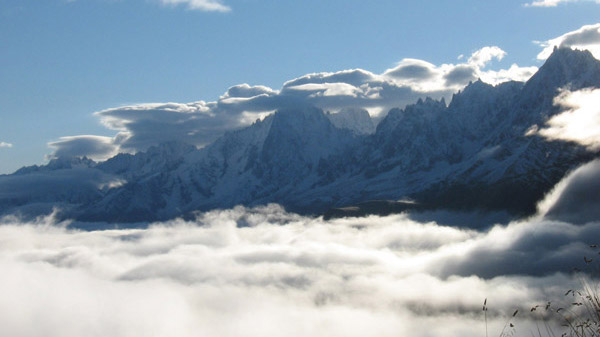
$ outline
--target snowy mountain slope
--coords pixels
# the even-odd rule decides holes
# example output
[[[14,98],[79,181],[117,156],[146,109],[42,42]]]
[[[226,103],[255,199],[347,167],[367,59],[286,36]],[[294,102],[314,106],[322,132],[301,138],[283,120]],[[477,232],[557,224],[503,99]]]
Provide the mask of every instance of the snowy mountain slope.
[[[358,135],[366,135],[374,133],[376,129],[372,119],[367,111],[363,109],[351,108],[345,108],[337,113],[327,113],[326,115],[334,126],[340,129],[346,129],[352,131]]]
[[[230,207],[240,204],[252,206],[274,202],[296,212],[319,214],[332,207],[340,207],[377,199],[396,200],[410,198],[429,208],[486,209],[508,211],[514,214],[531,213],[540,197],[571,169],[598,155],[571,143],[549,142],[535,135],[525,135],[533,125],[541,125],[560,110],[552,103],[561,88],[577,89],[600,86],[600,63],[589,52],[558,48],[527,83],[509,82],[494,86],[476,80],[454,96],[449,104],[427,98],[401,109],[392,109],[376,128],[364,110],[348,109],[332,114],[307,106],[282,109],[246,128],[228,133],[202,150],[183,143],[164,143],[137,154],[120,154],[104,162],[96,163],[84,158],[60,158],[45,166],[23,168],[12,175],[0,176],[0,212],[8,214],[18,208],[35,214],[35,204],[58,205],[63,209],[63,216],[86,221],[129,222],[159,220],[192,215],[196,211]],[[55,192],[45,195],[32,187],[41,177],[52,180],[39,186],[51,186]],[[22,191],[20,198],[8,193],[8,189]]]
[[[582,163],[590,160],[597,155],[577,145],[558,142],[549,142],[535,135],[526,137],[526,132],[534,125],[542,125],[550,117],[560,112],[560,108],[553,105],[553,101],[561,89],[578,90],[590,87],[600,87],[600,63],[587,51],[576,51],[565,48],[556,50],[534,76],[516,93],[512,90],[511,104],[500,106],[491,113],[485,114],[496,120],[487,129],[488,136],[481,135],[478,143],[483,146],[478,155],[467,160],[464,170],[456,171],[452,176],[440,183],[418,194],[425,202],[438,204],[453,205],[463,208],[467,205],[496,209],[506,209],[525,214],[535,211],[535,203],[561,178],[570,170]],[[465,122],[474,121],[470,117]],[[502,117],[496,118],[498,112]]]
[[[336,128],[321,110],[311,107],[299,109],[282,110],[244,129],[228,133],[213,144],[201,150],[191,149],[167,160],[161,151],[153,150],[154,155],[140,154],[126,157],[108,165],[98,165],[102,169],[111,168],[110,172],[122,171],[125,160],[131,166],[123,172],[141,171],[146,174],[122,173],[131,179],[121,188],[110,191],[104,198],[81,209],[75,216],[83,220],[101,220],[107,217],[121,221],[135,221],[165,219],[199,210],[230,207],[240,204],[252,205],[272,202],[291,203],[297,191],[310,189],[332,178],[324,167],[330,157],[343,153],[362,139],[349,130]],[[147,169],[155,167],[160,164],[161,169]],[[167,168],[166,163],[176,163]]]

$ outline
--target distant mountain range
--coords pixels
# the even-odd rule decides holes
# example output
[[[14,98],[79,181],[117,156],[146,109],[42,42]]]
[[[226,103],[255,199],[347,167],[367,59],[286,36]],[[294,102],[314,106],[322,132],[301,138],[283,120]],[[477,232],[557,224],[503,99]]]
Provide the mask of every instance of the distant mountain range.
[[[367,205],[377,212],[387,209],[397,211],[409,208],[506,211],[514,215],[533,214],[537,201],[570,170],[599,155],[573,143],[553,141],[525,133],[534,125],[542,126],[548,118],[561,111],[552,102],[561,89],[600,88],[600,63],[589,52],[561,48],[556,50],[534,76],[525,83],[509,82],[494,86],[479,81],[472,83],[454,96],[449,104],[427,98],[401,109],[393,109],[375,127],[366,110],[348,109],[332,115],[310,105],[283,109],[244,129],[227,133],[212,144],[202,149],[183,143],[165,143],[136,154],[121,154],[100,163],[84,158],[57,158],[42,166],[24,167],[13,174],[0,176],[0,213],[33,216],[48,213],[58,207],[60,217],[83,221],[138,222],[193,216],[194,212],[241,205],[252,206],[276,202],[289,210],[305,214],[352,215]]]

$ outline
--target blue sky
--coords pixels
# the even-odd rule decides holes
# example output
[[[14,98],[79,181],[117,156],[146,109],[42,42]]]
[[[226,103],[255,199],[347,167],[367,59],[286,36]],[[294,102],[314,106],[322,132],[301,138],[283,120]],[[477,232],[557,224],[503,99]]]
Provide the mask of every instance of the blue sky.
[[[139,131],[150,128],[146,122],[131,127],[124,122],[132,120],[122,110],[93,114],[107,109],[150,102],[214,102],[231,87],[238,84],[261,85],[277,91],[288,81],[316,72],[333,72],[359,68],[375,74],[382,74],[407,58],[426,61],[437,67],[446,64],[458,65],[467,61],[473,53],[487,46],[497,46],[505,52],[500,58],[496,52],[484,66],[485,70],[507,69],[513,64],[523,67],[539,66],[544,60],[536,59],[542,48],[533,41],[546,41],[600,21],[600,4],[594,1],[546,1],[546,6],[526,6],[526,0],[474,1],[302,0],[225,0],[219,3],[213,0],[179,0],[180,4],[165,4],[174,0],[0,0],[0,173],[9,173],[22,166],[43,163],[45,156],[60,150],[65,143],[97,149],[99,141],[127,151],[143,149],[139,142],[122,143],[123,138],[143,135]],[[195,138],[199,142],[208,141],[228,127],[243,125],[238,117],[234,123],[228,119],[211,120],[210,136]],[[146,118],[166,108],[142,106]],[[201,106],[196,110],[202,113],[226,113],[211,106]],[[110,138],[71,139],[61,136],[96,135]],[[438,88],[431,96],[447,96],[447,92]],[[349,88],[337,86],[327,92],[336,93]],[[253,88],[261,93],[271,95],[271,91]],[[415,90],[413,96],[429,91]],[[257,116],[251,114],[243,118],[251,119]],[[204,130],[201,124],[192,127]]]

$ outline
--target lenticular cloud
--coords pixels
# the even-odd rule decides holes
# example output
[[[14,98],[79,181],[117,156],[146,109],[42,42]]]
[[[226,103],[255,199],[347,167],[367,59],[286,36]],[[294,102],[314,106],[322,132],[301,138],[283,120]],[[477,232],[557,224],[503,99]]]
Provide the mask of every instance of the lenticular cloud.
[[[259,85],[240,84],[230,88],[216,101],[199,101],[188,103],[150,103],[106,109],[95,113],[106,127],[117,132],[112,138],[86,135],[63,137],[59,140],[48,144],[55,152],[50,156],[71,155],[86,156],[100,159],[117,152],[132,152],[143,151],[154,145],[171,141],[180,141],[201,147],[211,143],[226,132],[247,126],[279,109],[302,105],[312,105],[333,113],[350,108],[366,109],[372,117],[382,118],[389,109],[413,103],[422,97],[443,98],[447,99],[470,82],[480,78],[486,82],[494,85],[511,80],[526,81],[537,71],[537,67],[521,67],[514,64],[507,69],[493,70],[488,67],[493,60],[502,60],[506,52],[495,46],[488,46],[475,51],[467,61],[462,63],[435,65],[422,60],[404,59],[394,67],[380,74],[360,69],[355,69],[307,74],[288,81],[278,90]],[[215,10],[224,5],[217,1],[163,0],[169,4],[187,4],[191,6],[206,6]]]
[[[179,221],[151,224],[148,228],[93,231],[75,231],[76,224],[54,223],[50,218],[24,224],[15,218],[4,218],[0,229],[0,336],[79,336],[92,334],[106,336],[364,336],[481,336],[484,332],[481,307],[484,298],[489,298],[489,330],[499,331],[514,308],[538,304],[549,298],[558,298],[573,281],[564,271],[569,263],[585,251],[586,238],[598,237],[599,223],[591,223],[581,226],[540,219],[497,226],[486,233],[412,221],[404,215],[331,220],[304,217],[286,212],[277,204],[255,209],[237,208],[206,213],[191,222]],[[532,323],[524,316],[518,326],[526,331]],[[537,270],[540,254],[544,256],[544,273]]]

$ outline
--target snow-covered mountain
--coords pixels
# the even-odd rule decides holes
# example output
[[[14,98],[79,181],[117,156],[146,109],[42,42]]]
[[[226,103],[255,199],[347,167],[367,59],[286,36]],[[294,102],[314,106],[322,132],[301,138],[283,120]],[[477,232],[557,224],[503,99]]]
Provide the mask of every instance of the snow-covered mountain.
[[[477,80],[455,94],[449,104],[427,98],[401,109],[392,109],[376,128],[365,110],[346,109],[332,115],[310,106],[282,109],[246,128],[228,133],[209,146],[201,149],[183,143],[165,143],[136,154],[120,154],[99,164],[85,158],[58,158],[47,165],[23,168],[11,175],[0,176],[0,212],[34,215],[59,205],[63,216],[86,221],[111,221],[128,222],[157,220],[191,215],[196,211],[231,207],[239,204],[251,206],[275,202],[297,212],[319,214],[333,207],[341,207],[377,199],[394,200],[410,198],[417,201],[421,207],[438,208],[505,210],[514,214],[526,214],[534,211],[536,202],[571,169],[597,155],[573,143],[550,142],[536,135],[525,135],[533,125],[542,125],[551,116],[561,111],[552,103],[561,88],[576,90],[589,87],[600,88],[600,62],[588,52],[562,48],[556,50],[528,83],[509,82],[493,86]]]
[[[341,129],[348,129],[359,135],[365,135],[374,133],[376,128],[367,110],[355,108],[345,108],[337,113],[332,113],[328,112],[327,115],[333,125]]]

